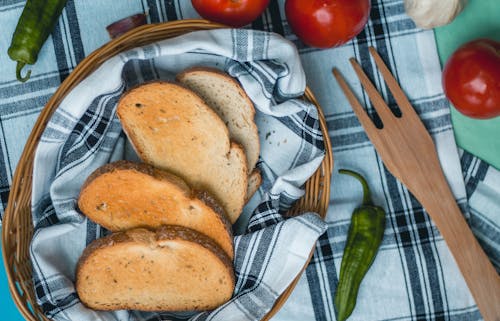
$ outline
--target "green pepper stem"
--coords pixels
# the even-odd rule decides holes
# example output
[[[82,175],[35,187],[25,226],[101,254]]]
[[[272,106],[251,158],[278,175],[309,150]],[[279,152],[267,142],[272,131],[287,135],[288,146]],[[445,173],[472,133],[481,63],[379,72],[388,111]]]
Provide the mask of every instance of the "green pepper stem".
[[[356,172],[350,170],[344,169],[340,169],[339,172],[341,174],[345,174],[351,176],[355,178],[361,183],[363,190],[363,204],[361,205],[373,205],[371,197],[371,193],[367,183],[364,177],[360,174]]]
[[[16,71],[16,77],[19,81],[24,82],[25,82],[28,80],[29,80],[31,74],[31,70],[28,70],[25,76],[23,77],[21,76],[21,72],[26,63],[19,61],[17,62]]]

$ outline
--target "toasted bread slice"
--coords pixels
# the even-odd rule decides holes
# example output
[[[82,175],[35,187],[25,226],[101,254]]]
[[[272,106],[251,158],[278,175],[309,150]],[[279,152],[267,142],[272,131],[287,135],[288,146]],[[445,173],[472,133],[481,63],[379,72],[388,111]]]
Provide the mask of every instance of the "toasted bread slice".
[[[227,254],[232,260],[233,256],[233,247],[231,227],[222,209],[208,193],[194,191],[180,178],[167,172],[143,163],[135,163],[127,161],[119,161],[101,166],[86,181],[82,187],[78,202],[79,209],[93,221],[112,231],[119,231],[137,227],[147,227],[156,228],[162,225],[178,225],[187,227],[206,235],[214,240]]]
[[[248,187],[246,201],[249,201],[258,189],[260,186],[262,182],[262,178],[259,169],[254,169],[254,171],[249,175],[248,182]]]
[[[223,120],[227,126],[229,131],[230,139],[242,145],[245,151],[247,159],[248,173],[250,174],[255,167],[259,157],[260,149],[258,130],[254,120],[255,114],[255,110],[253,104],[250,99],[237,81],[225,73],[214,68],[196,67],[184,71],[177,75],[176,79],[181,83],[199,95],[218,115]]]
[[[206,105],[201,98],[181,85],[165,82],[150,82],[134,88],[123,95],[117,107],[117,114],[128,137],[142,160],[152,165],[169,171],[182,178],[192,187],[198,190],[207,190],[223,206],[231,223],[234,223],[241,213],[247,193],[247,163],[244,151],[240,145],[230,141],[228,130],[224,123],[211,108]]]
[[[114,310],[129,309],[147,311],[181,311],[214,309],[229,300],[234,290],[234,273],[231,261],[224,252],[209,238],[193,230],[178,226],[164,226],[155,231],[140,228],[116,233],[92,242],[84,251],[77,265],[76,278],[76,290],[80,299],[86,306],[96,310]]]

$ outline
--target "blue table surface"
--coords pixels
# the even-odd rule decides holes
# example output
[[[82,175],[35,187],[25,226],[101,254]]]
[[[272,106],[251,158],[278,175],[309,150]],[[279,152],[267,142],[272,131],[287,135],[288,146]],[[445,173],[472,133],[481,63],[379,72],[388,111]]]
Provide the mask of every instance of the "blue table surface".
[[[6,275],[4,265],[2,262],[0,269],[0,310],[1,320],[10,321],[20,321],[25,320],[21,315],[12,299],[9,289]]]

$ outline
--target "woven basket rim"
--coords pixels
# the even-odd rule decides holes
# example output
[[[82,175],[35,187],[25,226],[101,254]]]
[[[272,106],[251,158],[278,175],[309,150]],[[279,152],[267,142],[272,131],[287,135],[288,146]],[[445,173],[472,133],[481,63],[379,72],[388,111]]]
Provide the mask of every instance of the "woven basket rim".
[[[71,89],[84,79],[88,74],[96,69],[111,56],[132,47],[143,45],[142,41],[145,36],[149,36],[152,40],[146,42],[155,42],[165,34],[164,38],[171,38],[190,31],[229,28],[228,26],[200,19],[187,19],[175,21],[144,25],[136,28],[117,38],[110,41],[94,51],[82,60],[64,81],[60,84],[39,115],[27,140],[13,177],[9,197],[2,224],[2,256],[11,295],[18,309],[25,319],[32,321],[44,320],[51,321],[46,317],[40,314],[40,309],[36,304],[32,283],[31,264],[28,250],[33,231],[31,216],[31,197],[33,164],[34,154],[42,133],[56,108]],[[321,107],[310,89],[307,86],[303,96],[317,107],[321,130],[323,134],[326,153],[324,159],[316,173],[306,182],[305,195],[301,200],[297,202],[296,209],[306,209],[316,211],[324,218],[329,204],[330,186],[330,179],[333,169],[333,155],[325,118]],[[287,289],[276,301],[272,309],[262,320],[269,320],[281,307],[291,293],[312,256],[312,251],[309,258],[301,271]]]

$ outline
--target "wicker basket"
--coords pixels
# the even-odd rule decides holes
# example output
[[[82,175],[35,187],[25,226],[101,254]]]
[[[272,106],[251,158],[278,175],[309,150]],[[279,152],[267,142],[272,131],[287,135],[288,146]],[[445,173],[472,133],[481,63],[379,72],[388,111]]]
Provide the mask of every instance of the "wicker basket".
[[[52,114],[67,93],[81,81],[108,59],[118,53],[134,47],[145,45],[162,39],[171,38],[191,31],[224,28],[225,26],[202,20],[182,20],[168,23],[146,25],[139,27],[108,43],[91,54],[82,61],[59,87],[43,109],[29,137],[15,172],[3,221],[2,243],[3,249],[3,257],[11,294],[15,303],[23,316],[29,321],[43,320],[50,321],[43,314],[35,299],[32,278],[32,267],[29,254],[29,247],[33,233],[31,214],[31,198],[33,163],[35,149],[44,129]],[[305,98],[317,106],[319,112],[321,128],[325,140],[326,156],[317,172],[305,183],[305,196],[299,200],[291,211],[291,215],[305,211],[314,211],[325,217],[328,205],[330,193],[330,180],[333,164],[331,146],[324,116],[318,103],[308,87],[305,92]],[[292,291],[305,267],[300,274],[281,296],[277,300],[275,304],[264,320],[270,319],[284,303]]]

